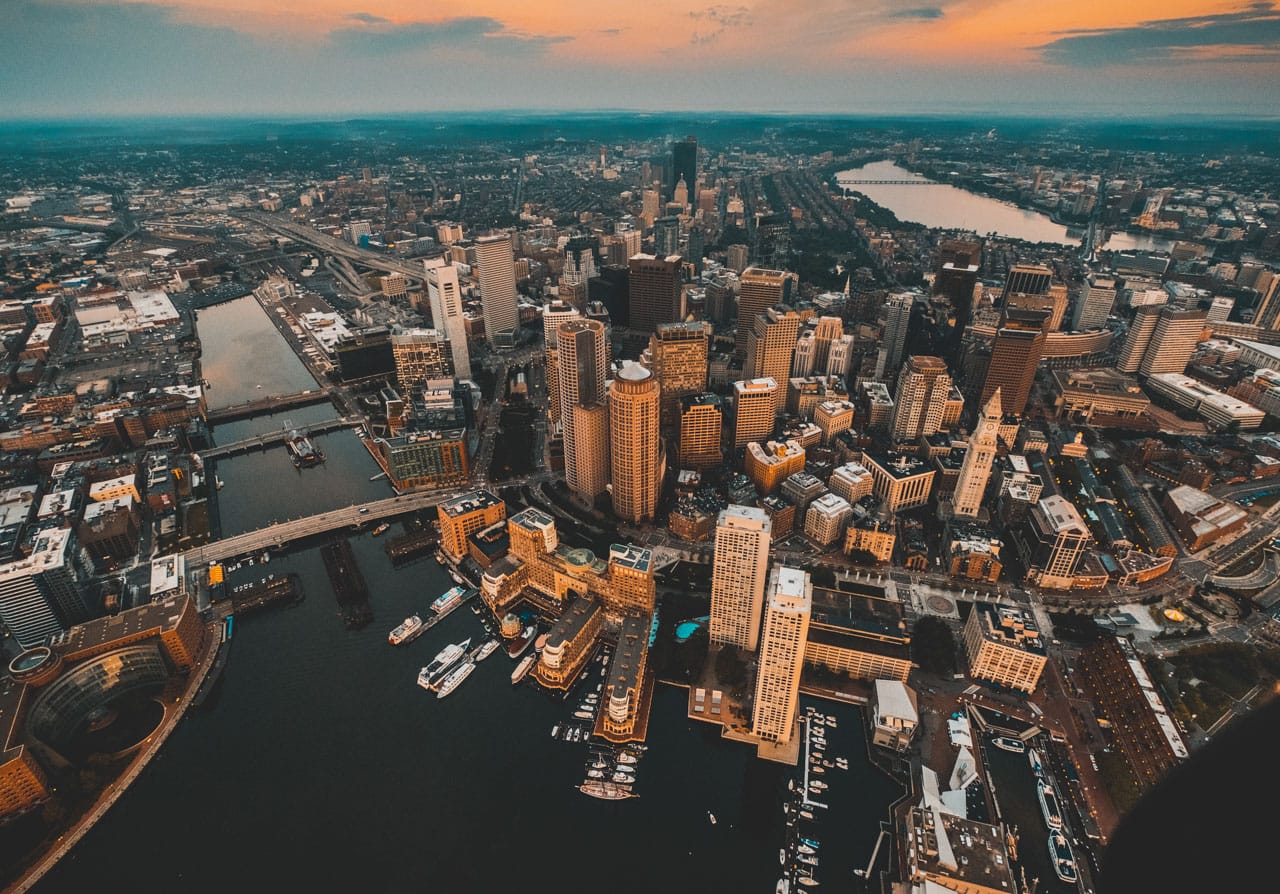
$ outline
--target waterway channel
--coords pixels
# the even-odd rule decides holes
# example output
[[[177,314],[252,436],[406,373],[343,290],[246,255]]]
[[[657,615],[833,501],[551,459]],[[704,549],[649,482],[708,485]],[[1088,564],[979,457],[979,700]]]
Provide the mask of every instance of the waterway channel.
[[[847,188],[862,194],[875,203],[891,211],[901,220],[919,223],[931,228],[968,229],[982,235],[993,233],[1028,241],[1080,245],[1081,233],[1056,222],[1043,213],[1021,208],[1007,202],[976,194],[945,183],[931,183],[925,178],[887,160],[836,173],[837,183],[850,180],[915,181],[922,185],[895,183],[868,183],[850,184]],[[1115,232],[1102,247],[1112,250],[1169,250],[1171,241],[1147,235]]]
[[[211,386],[206,398],[209,409],[222,408],[273,395],[291,394],[317,387],[315,379],[281,336],[254,297],[246,297],[204,309],[197,313],[197,330],[202,344],[201,367],[203,376]]]

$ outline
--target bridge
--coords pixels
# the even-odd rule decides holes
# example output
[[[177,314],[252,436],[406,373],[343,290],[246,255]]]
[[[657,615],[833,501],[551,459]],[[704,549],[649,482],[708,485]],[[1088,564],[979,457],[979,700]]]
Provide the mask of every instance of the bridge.
[[[186,551],[183,556],[188,566],[192,568],[266,550],[282,548],[290,542],[361,524],[433,507],[440,503],[485,486],[481,481],[465,485],[428,489],[328,511],[302,518],[274,523],[263,528],[226,538]],[[501,482],[497,486],[518,486],[554,477],[551,472],[541,471]]]
[[[279,215],[253,211],[240,211],[238,216],[306,244],[365,267],[390,273],[399,272],[416,282],[423,282],[426,273],[420,263],[414,264],[364,249]]]
[[[909,180],[837,180],[838,185],[842,187],[853,185],[947,185],[935,181],[916,179]]]
[[[293,429],[282,429],[277,431],[272,431],[223,445],[218,445],[201,452],[201,456],[205,461],[220,459],[255,450],[264,449],[282,444],[291,433]],[[307,436],[358,426],[365,421],[359,417],[342,417],[298,427],[296,430]]]
[[[213,425],[249,418],[261,414],[271,413],[277,411],[329,402],[331,398],[329,392],[323,389],[310,389],[298,393],[283,395],[275,395],[209,411],[205,414],[207,423]]]

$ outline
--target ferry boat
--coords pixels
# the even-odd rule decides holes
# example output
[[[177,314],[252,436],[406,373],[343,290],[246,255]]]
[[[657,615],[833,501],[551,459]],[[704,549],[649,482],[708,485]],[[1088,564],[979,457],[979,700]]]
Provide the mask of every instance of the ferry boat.
[[[418,684],[424,688],[431,689],[431,679],[442,672],[446,672],[459,658],[463,657],[470,645],[471,640],[469,638],[461,642],[448,645],[436,655],[430,663],[421,669],[418,679]]]
[[[481,661],[488,657],[498,648],[499,641],[495,639],[490,639],[483,643],[479,648],[475,657],[475,661]]]
[[[537,656],[533,655],[529,655],[520,662],[513,671],[511,675],[511,679],[512,685],[518,684],[529,672],[537,660]]]
[[[506,650],[509,657],[513,659],[519,658],[529,647],[533,642],[535,638],[537,629],[535,625],[527,625],[520,634],[509,641],[506,646]]]
[[[1056,831],[1062,829],[1062,819],[1053,787],[1042,778],[1037,780],[1037,794],[1044,819],[1050,830]]]
[[[608,800],[617,800],[638,797],[635,793],[624,787],[607,782],[598,781],[584,782],[578,787],[580,791],[593,797]]]
[[[466,593],[466,588],[461,586],[455,586],[447,591],[435,600],[431,605],[431,610],[438,614],[442,614],[461,603]]]
[[[312,443],[309,438],[295,429],[286,437],[285,442],[294,465],[299,468],[316,466],[324,461],[324,456]]]
[[[1078,881],[1078,874],[1071,849],[1064,835],[1060,832],[1053,832],[1048,839],[1048,850],[1051,863],[1056,874],[1064,883],[1073,884]]]
[[[379,536],[386,532],[390,527],[389,523],[383,522],[376,527],[371,532],[372,536]]]
[[[469,663],[465,653],[455,658],[446,665],[429,677],[427,688],[433,691],[438,691],[452,672],[458,668],[462,662]]]
[[[1028,747],[1027,752],[1030,765],[1037,777],[1043,776],[1043,768],[1038,753],[1034,747]]]
[[[476,666],[473,662],[465,661],[451,671],[443,680],[437,693],[437,698],[443,698],[453,692],[474,670]]]
[[[421,617],[416,614],[407,618],[399,625],[390,631],[388,639],[391,645],[398,645],[410,641],[423,629],[423,622]]]
[[[1024,753],[1027,749],[1026,743],[1020,739],[1012,737],[1000,736],[996,736],[991,739],[991,743],[997,748],[1014,753]]]

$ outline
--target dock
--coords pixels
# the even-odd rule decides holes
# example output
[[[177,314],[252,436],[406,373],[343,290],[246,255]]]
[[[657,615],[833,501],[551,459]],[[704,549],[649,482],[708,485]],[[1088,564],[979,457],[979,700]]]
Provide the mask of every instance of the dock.
[[[303,596],[300,580],[294,572],[287,575],[263,579],[257,582],[244,585],[244,589],[231,591],[231,599],[234,615],[238,617],[276,605],[300,601]]]
[[[402,535],[388,541],[385,546],[386,553],[393,563],[407,562],[435,549],[439,543],[439,534],[429,526],[421,530]]]
[[[345,624],[349,630],[365,626],[373,620],[373,613],[369,600],[368,588],[359,568],[348,540],[341,538],[322,546],[321,553],[323,561]]]

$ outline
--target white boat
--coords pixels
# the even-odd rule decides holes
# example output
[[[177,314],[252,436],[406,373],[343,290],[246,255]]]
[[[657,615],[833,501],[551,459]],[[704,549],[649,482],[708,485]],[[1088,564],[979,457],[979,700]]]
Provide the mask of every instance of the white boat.
[[[1043,775],[1043,768],[1038,753],[1034,747],[1029,747],[1027,750],[1028,760],[1033,771],[1038,777]]]
[[[1062,818],[1053,787],[1041,777],[1037,781],[1037,795],[1046,824],[1051,831],[1059,831],[1062,827]]]
[[[576,710],[573,715],[574,717],[579,719],[588,720],[592,719],[592,715],[589,711],[581,710]]]
[[[431,610],[441,615],[461,603],[467,591],[465,587],[457,586],[448,590],[436,599],[431,606]]]
[[[814,817],[811,811],[806,810],[802,810],[798,812],[801,817],[808,820],[813,820]]]
[[[798,883],[807,887],[816,887],[819,883],[810,876],[804,875],[800,875],[797,879]]]
[[[626,765],[633,765],[637,763],[637,758],[628,752],[625,751],[619,754],[617,759],[619,764]]]
[[[990,740],[995,747],[1014,753],[1024,753],[1027,749],[1026,743],[1022,740],[1017,738],[1004,736],[995,736]]]
[[[471,642],[469,638],[459,643],[448,645],[438,653],[428,665],[422,668],[418,677],[418,685],[426,689],[434,689],[443,678],[441,675],[448,671],[451,665],[464,656]]]
[[[464,579],[459,575],[456,571],[450,570],[450,576],[457,584],[461,585],[465,583]]]
[[[815,789],[820,791],[824,790],[828,787],[826,783],[820,780],[815,780],[810,783],[810,788]]]
[[[523,658],[513,671],[511,675],[511,681],[513,685],[518,684],[529,672],[537,660],[537,655],[530,655]]]
[[[614,772],[612,776],[612,781],[616,783],[626,784],[630,784],[634,782],[634,778],[624,773],[618,772]]]
[[[1049,835],[1047,845],[1051,863],[1055,872],[1064,883],[1075,884],[1078,879],[1078,874],[1071,849],[1064,835],[1059,832],[1054,832]]]
[[[551,732],[551,737],[554,739],[557,739],[560,728],[560,724],[555,724]]]
[[[596,769],[592,769],[587,771],[587,777],[593,779],[603,779],[605,775],[602,771]]]
[[[798,852],[802,854],[810,855],[815,853],[813,848],[801,842],[797,847]]]
[[[815,773],[820,775],[825,773],[824,767],[820,766],[811,766],[811,772]]]
[[[789,894],[789,881],[785,878],[779,879],[775,888],[775,894]]]
[[[481,645],[475,657],[475,661],[481,661],[488,657],[497,649],[499,642],[497,639],[490,639]]]
[[[398,645],[410,641],[423,627],[422,617],[416,614],[407,618],[399,625],[390,631],[388,639],[391,645]]]
[[[470,661],[465,661],[459,665],[443,680],[437,693],[437,698],[444,698],[460,686],[475,669],[476,665]]]
[[[713,825],[717,823],[717,819],[714,814],[710,811],[707,812],[709,822]]]
[[[801,853],[797,858],[797,862],[810,866],[818,866],[818,861],[816,857]]]

